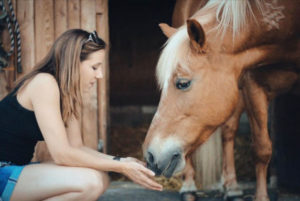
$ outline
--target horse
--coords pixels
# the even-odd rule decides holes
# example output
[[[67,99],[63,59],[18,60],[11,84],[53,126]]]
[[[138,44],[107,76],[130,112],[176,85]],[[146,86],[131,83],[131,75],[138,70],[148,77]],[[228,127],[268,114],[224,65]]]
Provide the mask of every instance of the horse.
[[[206,0],[198,2],[203,5],[180,28],[174,28],[165,24],[161,25],[162,32],[169,38],[160,56],[156,69],[157,78],[161,91],[161,96],[159,104],[148,131],[143,144],[143,151],[147,166],[157,174],[169,177],[183,170],[185,177],[184,183],[188,183],[192,189],[196,189],[193,182],[194,173],[191,157],[192,153],[208,139],[218,128],[222,129],[223,156],[222,175],[223,185],[226,192],[240,190],[236,178],[233,153],[234,138],[238,125],[238,121],[242,112],[246,111],[250,123],[252,138],[252,143],[255,159],[256,184],[255,201],[265,201],[269,200],[267,192],[267,168],[271,158],[272,146],[267,127],[268,115],[268,105],[277,95],[287,92],[299,93],[300,44],[299,23],[300,2],[296,0],[238,0]]]

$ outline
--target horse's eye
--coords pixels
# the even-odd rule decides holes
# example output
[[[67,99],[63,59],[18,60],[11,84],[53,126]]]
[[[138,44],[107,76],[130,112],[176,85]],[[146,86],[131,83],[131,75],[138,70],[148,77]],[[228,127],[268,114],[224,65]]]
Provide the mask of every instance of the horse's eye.
[[[189,80],[185,78],[179,78],[177,79],[175,84],[177,89],[182,90],[187,90],[191,85],[191,80]]]

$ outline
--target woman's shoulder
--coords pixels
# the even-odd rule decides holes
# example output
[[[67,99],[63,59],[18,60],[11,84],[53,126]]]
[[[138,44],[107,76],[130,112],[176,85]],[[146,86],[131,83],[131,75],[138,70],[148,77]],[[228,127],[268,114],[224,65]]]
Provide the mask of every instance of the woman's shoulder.
[[[44,85],[48,85],[48,84],[52,85],[56,84],[57,86],[57,82],[54,76],[48,73],[39,73],[33,77],[31,81],[32,84]]]
[[[35,82],[46,83],[53,82],[57,83],[55,77],[52,75],[48,73],[37,73],[39,74],[35,75],[33,79],[31,80]]]
[[[48,73],[38,73],[30,82],[28,85],[29,90],[33,92],[34,93],[42,94],[54,92],[59,92],[59,87],[57,82],[54,76]]]

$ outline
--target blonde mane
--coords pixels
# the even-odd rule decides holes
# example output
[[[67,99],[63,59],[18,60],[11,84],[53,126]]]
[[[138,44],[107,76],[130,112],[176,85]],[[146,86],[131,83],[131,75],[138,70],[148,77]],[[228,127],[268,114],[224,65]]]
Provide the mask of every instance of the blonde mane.
[[[256,7],[262,14],[263,10],[263,0],[209,0],[205,6],[201,9],[199,11],[200,16],[211,12],[215,12],[215,18],[217,22],[215,29],[223,35],[228,31],[228,27],[232,33],[234,38],[236,34],[242,30],[247,26],[248,22],[252,20],[257,22],[256,17],[253,11],[253,7]]]
[[[209,0],[206,5],[202,8],[196,13],[197,19],[206,17],[214,12],[215,14],[216,26],[212,29],[217,29],[217,32],[223,36],[228,30],[232,31],[233,39],[239,31],[244,30],[247,23],[251,20],[257,21],[252,8],[254,4],[262,14],[263,0]],[[176,69],[178,65],[179,60],[189,49],[189,39],[186,28],[186,25],[181,26],[177,32],[165,43],[164,48],[160,56],[156,69],[156,74],[159,86],[162,90],[168,87],[169,80]]]
[[[160,87],[160,89],[166,88],[168,87],[168,83],[179,62],[178,58],[182,58],[183,54],[184,54],[188,51],[189,45],[188,35],[186,30],[186,26],[182,26],[165,44],[165,46],[161,54],[157,65],[156,72],[157,79]]]

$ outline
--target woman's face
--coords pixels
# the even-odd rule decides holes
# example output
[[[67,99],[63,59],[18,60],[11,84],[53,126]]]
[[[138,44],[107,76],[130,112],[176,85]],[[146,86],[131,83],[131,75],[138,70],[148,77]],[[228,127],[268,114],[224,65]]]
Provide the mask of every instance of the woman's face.
[[[81,88],[83,91],[87,91],[93,87],[96,83],[97,79],[99,79],[103,77],[103,65],[105,52],[103,49],[92,53],[88,56],[88,58],[80,63],[80,80]]]

